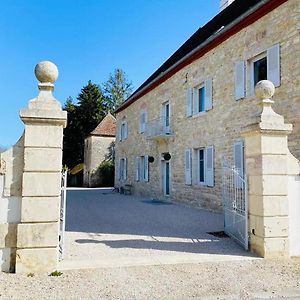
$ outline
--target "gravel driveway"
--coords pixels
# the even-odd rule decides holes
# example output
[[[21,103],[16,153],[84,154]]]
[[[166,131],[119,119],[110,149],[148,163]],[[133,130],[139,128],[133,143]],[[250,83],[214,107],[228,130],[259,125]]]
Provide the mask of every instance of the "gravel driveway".
[[[248,259],[253,259],[253,255],[243,249],[229,238],[218,238],[206,232],[223,231],[223,215],[176,204],[154,201],[147,199],[121,195],[106,189],[83,189],[79,190],[69,190],[67,197],[65,258],[60,267],[62,269],[98,267],[150,265],[169,264]]]
[[[156,204],[145,199],[108,193],[104,190],[92,190],[88,191],[69,191],[67,218],[67,238],[65,268],[72,267],[94,267],[87,270],[64,270],[60,277],[52,277],[47,274],[12,274],[0,273],[0,299],[32,300],[49,299],[122,299],[127,300],[170,299],[178,300],[199,299],[208,300],[287,299],[300,299],[300,259],[278,260],[254,259],[228,238],[216,238],[207,234],[206,231],[222,230],[222,215],[184,207],[179,205]]]

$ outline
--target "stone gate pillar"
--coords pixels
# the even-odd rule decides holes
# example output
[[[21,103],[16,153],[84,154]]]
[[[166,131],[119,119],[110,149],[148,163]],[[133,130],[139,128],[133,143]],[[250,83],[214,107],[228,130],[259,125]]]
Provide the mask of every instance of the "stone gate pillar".
[[[21,222],[17,228],[16,272],[21,273],[27,272],[52,271],[56,269],[58,260],[59,226],[59,215],[61,184],[62,154],[63,129],[66,125],[67,113],[61,109],[60,103],[53,97],[52,92],[54,88],[53,84],[58,76],[58,71],[56,66],[50,62],[46,61],[38,64],[35,69],[35,74],[39,82],[39,96],[29,101],[28,109],[20,110],[20,116],[25,125],[24,140],[24,165],[22,186]]]
[[[291,159],[291,155],[288,149],[288,135],[292,130],[292,124],[285,124],[283,117],[275,113],[271,106],[274,101],[271,99],[275,91],[274,85],[269,81],[265,80],[258,83],[255,89],[256,95],[262,102],[261,104],[263,108],[261,113],[253,124],[248,126],[244,129],[242,134],[245,139],[245,150],[246,170],[248,175],[249,185],[249,219],[250,247],[252,251],[263,257],[278,257],[289,256],[289,227],[288,204],[288,174],[291,167],[298,170],[299,166],[296,160]]]

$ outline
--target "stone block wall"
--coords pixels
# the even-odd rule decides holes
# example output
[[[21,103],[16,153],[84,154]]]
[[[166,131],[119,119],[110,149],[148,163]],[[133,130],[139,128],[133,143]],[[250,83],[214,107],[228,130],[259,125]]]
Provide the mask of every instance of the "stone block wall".
[[[90,136],[85,139],[84,158],[84,186],[91,187],[101,184],[101,179],[95,173],[100,164],[106,159],[109,152],[109,148],[114,141],[115,143],[115,137],[97,136]]]
[[[270,47],[278,43],[280,44],[281,71],[281,85],[276,89],[274,110],[285,117],[286,122],[294,124],[294,129],[289,138],[289,148],[296,157],[300,159],[300,96],[299,92],[300,80],[300,61],[294,57],[300,50],[299,24],[300,20],[300,3],[296,0],[290,0],[280,6],[234,35],[212,50],[179,71],[170,78],[117,114],[117,130],[119,130],[121,120],[126,117],[128,124],[128,139],[116,143],[116,186],[120,187],[126,183],[132,184],[134,192],[138,195],[163,198],[160,153],[169,151],[172,156],[170,161],[171,167],[171,199],[184,202],[188,204],[221,211],[221,155],[232,159],[234,142],[241,139],[241,128],[251,123],[260,110],[258,105],[259,101],[254,95],[250,95],[239,101],[235,101],[235,62],[242,60],[247,61],[265,51]],[[184,151],[186,147],[195,148],[206,147],[214,144],[215,150],[215,166],[214,187],[208,187],[196,184],[185,185],[184,176]],[[166,101],[170,101],[171,127],[174,133],[174,138],[168,139],[165,143],[146,139],[145,134],[139,132],[140,113],[142,109],[147,111],[147,120],[151,121],[160,117],[160,106]],[[213,83],[213,109],[190,117],[186,117],[187,103],[186,95],[188,88],[193,87],[207,79],[212,77]],[[149,182],[135,181],[135,157],[146,154],[152,156],[156,159],[149,167]],[[118,180],[118,159],[126,156],[128,163],[128,175],[126,182]]]
[[[24,136],[10,149],[0,154],[0,270],[5,272],[14,271],[16,258],[17,236],[17,224],[21,222],[21,211],[22,189],[22,175],[24,164]]]

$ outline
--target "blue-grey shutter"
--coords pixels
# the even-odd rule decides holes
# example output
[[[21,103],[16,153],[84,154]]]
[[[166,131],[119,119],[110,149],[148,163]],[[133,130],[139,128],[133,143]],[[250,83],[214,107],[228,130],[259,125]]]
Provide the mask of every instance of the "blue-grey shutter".
[[[193,112],[193,90],[192,88],[188,88],[187,91],[187,117],[188,117],[192,116]]]
[[[135,160],[136,174],[136,181],[139,181],[140,179],[140,157],[137,156]]]
[[[119,140],[120,141],[122,141],[122,121],[119,127],[118,126],[119,130],[118,134]]]
[[[119,177],[118,175],[119,182],[122,178],[122,159],[119,159],[119,171],[118,173]]]
[[[205,165],[206,169],[205,176],[205,181],[207,186],[212,187],[214,186],[214,146],[207,146],[209,147],[205,148]]]
[[[185,162],[185,184],[187,185],[191,185],[192,183],[192,156],[191,149],[187,148],[189,149],[185,149],[185,158],[184,156]]]
[[[127,158],[124,158],[124,164],[123,179],[126,180],[127,178],[127,169],[128,163],[127,162]]]
[[[280,85],[280,44],[276,44],[267,50],[267,79],[273,83],[275,87],[281,86]]]
[[[245,97],[245,63],[244,61],[240,61],[236,63],[235,68],[235,100],[237,100],[241,99]]]
[[[125,131],[124,135],[124,139],[127,139],[128,137],[128,123],[129,122],[125,121],[125,130],[123,131]]]
[[[213,107],[213,89],[213,85],[212,78],[205,80],[205,110],[207,111],[212,109]]]
[[[144,165],[145,171],[145,181],[148,182],[149,180],[149,156],[147,155],[145,155],[145,161],[144,159],[145,167]]]

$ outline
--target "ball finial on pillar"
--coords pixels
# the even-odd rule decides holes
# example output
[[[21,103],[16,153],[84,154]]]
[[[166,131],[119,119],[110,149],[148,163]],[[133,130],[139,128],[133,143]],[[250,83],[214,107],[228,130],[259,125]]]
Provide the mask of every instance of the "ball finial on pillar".
[[[58,76],[58,70],[57,66],[53,63],[49,61],[43,61],[39,63],[38,63],[35,68],[35,75],[39,82],[42,83],[50,83],[52,84],[57,80]]]
[[[271,99],[273,96],[275,92],[275,88],[273,83],[271,81],[267,80],[261,80],[263,81],[259,81],[255,87],[255,93],[256,97],[262,100],[269,99]]]

